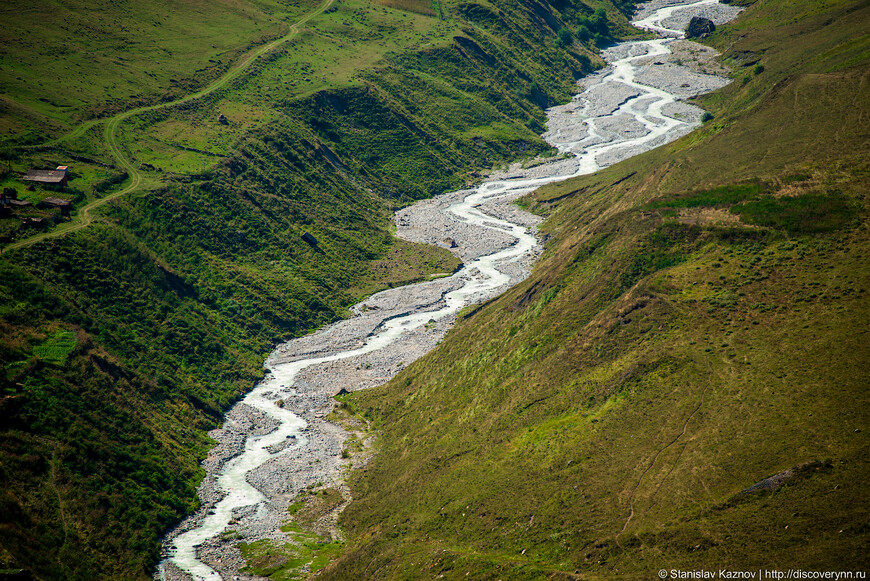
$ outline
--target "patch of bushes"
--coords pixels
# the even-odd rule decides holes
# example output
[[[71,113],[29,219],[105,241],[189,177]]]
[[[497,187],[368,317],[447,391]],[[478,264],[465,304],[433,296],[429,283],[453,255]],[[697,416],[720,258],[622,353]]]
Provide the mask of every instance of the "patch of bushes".
[[[722,186],[708,190],[688,193],[683,195],[666,198],[649,203],[646,207],[651,209],[660,208],[689,208],[715,206],[734,204],[756,197],[764,191],[764,186],[757,182],[744,183]]]
[[[701,232],[700,228],[681,224],[674,222],[666,222],[651,233],[635,247],[631,260],[621,273],[617,292],[621,294],[642,278],[654,272],[680,264],[687,259],[689,246],[697,239]]]
[[[60,329],[45,341],[33,348],[34,355],[47,362],[57,365],[63,365],[71,351],[75,348],[77,343],[75,333],[66,329]]]
[[[731,207],[731,212],[740,216],[741,220],[750,224],[784,230],[790,234],[813,234],[830,232],[844,228],[856,215],[856,211],[846,197],[837,191],[826,193],[813,193],[792,197],[765,197],[755,201],[750,201]]]
[[[104,179],[95,182],[92,187],[94,192],[99,193],[103,193],[108,191],[128,179],[129,175],[125,170],[121,172],[115,172],[110,176]]]

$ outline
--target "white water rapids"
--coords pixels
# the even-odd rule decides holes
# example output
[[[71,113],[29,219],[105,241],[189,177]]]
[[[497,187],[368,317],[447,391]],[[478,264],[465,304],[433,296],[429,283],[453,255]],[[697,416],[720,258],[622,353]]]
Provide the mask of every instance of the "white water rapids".
[[[538,241],[529,227],[485,213],[480,206],[509,202],[545,184],[588,173],[680,137],[698,125],[702,110],[682,103],[681,99],[720,87],[728,80],[666,62],[671,42],[682,36],[682,28],[667,28],[676,20],[682,27],[692,14],[705,14],[720,22],[730,19],[737,11],[717,11],[717,0],[655,0],[646,4],[634,24],[667,37],[654,40],[621,43],[604,52],[610,66],[581,82],[585,90],[566,105],[551,109],[549,131],[543,136],[561,151],[575,156],[525,170],[514,169],[509,177],[487,181],[449,205],[443,205],[444,221],[477,232],[489,231],[495,238],[507,240],[490,253],[467,261],[463,269],[443,284],[446,292],[405,314],[387,317],[359,338],[363,341],[350,349],[344,344],[320,350],[324,354],[283,363],[280,349],[265,362],[271,373],[240,402],[261,412],[278,426],[269,433],[248,435],[242,452],[223,464],[215,475],[220,499],[192,518],[167,537],[167,558],[161,563],[157,576],[164,579],[222,580],[220,573],[202,561],[196,549],[220,536],[246,506],[251,518],[262,518],[273,509],[270,496],[249,482],[254,471],[288,452],[288,440],[294,449],[307,447],[306,420],[276,404],[277,394],[291,393],[300,373],[310,367],[360,357],[387,348],[405,336],[437,321],[450,318],[465,306],[494,296],[528,275],[528,265],[539,249]],[[419,228],[431,230],[415,239],[439,242],[448,234],[437,230],[430,215],[417,219]],[[457,239],[461,246],[476,243],[475,234]],[[238,569],[223,565],[224,574]]]

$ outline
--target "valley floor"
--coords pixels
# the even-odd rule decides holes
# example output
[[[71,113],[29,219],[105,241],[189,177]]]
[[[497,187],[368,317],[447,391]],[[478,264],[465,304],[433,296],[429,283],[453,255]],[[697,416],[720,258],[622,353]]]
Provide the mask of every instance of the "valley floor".
[[[229,413],[223,428],[210,434],[219,443],[204,464],[209,474],[200,489],[201,509],[168,536],[169,554],[159,573],[164,579],[194,579],[231,578],[246,570],[285,576],[302,575],[322,554],[317,549],[301,555],[313,532],[323,535],[327,553],[334,548],[329,544],[344,540],[335,523],[351,496],[343,477],[347,469],[360,469],[371,459],[367,447],[361,458],[347,452],[349,433],[336,426],[335,395],[381,385],[436,346],[454,324],[457,311],[467,305],[487,302],[529,275],[532,262],[542,250],[526,229],[535,227],[541,219],[518,209],[513,203],[539,186],[592,172],[681,137],[699,125],[702,111],[682,100],[728,84],[728,80],[700,68],[711,60],[707,48],[680,40],[679,49],[696,57],[675,64],[668,39],[617,44],[606,52],[609,67],[582,82],[583,90],[567,105],[550,109],[547,140],[568,155],[563,159],[533,163],[528,169],[517,165],[491,176],[474,190],[461,190],[417,203],[396,213],[398,236],[416,242],[447,246],[465,263],[463,270],[451,277],[385,291],[353,307],[356,316],[279,347],[267,362],[271,375]],[[332,494],[334,504],[303,532],[287,524],[289,508],[306,501],[304,495]],[[662,21],[669,26],[683,26],[696,9],[721,21],[734,17],[735,9],[705,2],[686,5]],[[287,563],[282,568],[277,557],[269,568],[262,565],[263,554],[283,555]],[[359,418],[349,418],[359,427]]]

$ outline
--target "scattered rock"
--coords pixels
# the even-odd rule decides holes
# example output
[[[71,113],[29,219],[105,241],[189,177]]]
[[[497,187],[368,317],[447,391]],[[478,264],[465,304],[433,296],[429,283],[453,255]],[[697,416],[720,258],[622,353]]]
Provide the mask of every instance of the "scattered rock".
[[[703,37],[715,31],[715,25],[713,21],[707,18],[697,16],[693,16],[686,30],[686,37],[689,38]]]
[[[217,121],[221,124],[226,125],[230,124],[228,119],[224,114],[220,113],[218,116]]]
[[[304,232],[301,238],[304,241],[313,247],[317,247],[318,243],[317,239],[311,234],[308,232]]]

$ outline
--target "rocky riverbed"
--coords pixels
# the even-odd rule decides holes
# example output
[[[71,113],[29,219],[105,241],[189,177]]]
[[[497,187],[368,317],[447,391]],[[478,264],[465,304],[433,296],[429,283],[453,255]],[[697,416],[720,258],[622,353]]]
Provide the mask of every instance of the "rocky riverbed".
[[[718,88],[729,82],[710,49],[677,38],[692,15],[701,14],[719,24],[735,16],[736,9],[708,0],[691,3],[668,0],[654,0],[643,7],[636,20],[669,38],[618,44],[604,52],[608,67],[582,80],[573,101],[550,110],[546,139],[564,154],[555,160],[524,167],[519,164],[492,173],[480,186],[425,200],[396,212],[397,235],[405,239],[444,246],[460,257],[466,266],[452,276],[381,292],[353,307],[353,317],[277,347],[267,361],[268,376],[242,401],[229,410],[223,427],[210,433],[217,443],[203,464],[208,474],[199,489],[202,508],[166,535],[165,557],[156,576],[170,581],[196,579],[259,579],[239,572],[244,565],[237,543],[268,539],[283,543],[291,540],[280,528],[288,519],[288,508],[302,490],[333,487],[349,500],[341,471],[366,464],[367,454],[341,457],[349,433],[327,419],[335,405],[334,394],[383,384],[436,345],[450,329],[461,306],[486,301],[528,276],[542,249],[534,233],[540,218],[521,211],[512,201],[543,184],[591,172],[680,137],[698,126],[703,112],[683,100]],[[339,507],[317,522],[317,531],[326,536],[341,537],[336,522]]]

